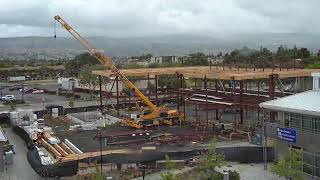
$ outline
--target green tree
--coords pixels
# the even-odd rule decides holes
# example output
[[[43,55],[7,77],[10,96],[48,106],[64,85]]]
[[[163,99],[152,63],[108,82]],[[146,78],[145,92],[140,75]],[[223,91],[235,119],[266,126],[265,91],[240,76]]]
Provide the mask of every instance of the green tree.
[[[230,170],[228,171],[229,175],[229,179],[232,180],[240,180],[240,175],[237,171],[233,170],[235,171]]]
[[[95,173],[92,177],[91,175],[91,180],[103,180],[104,178],[101,174],[100,170],[96,162],[94,166],[95,166]]]
[[[171,161],[169,156],[167,155],[165,155],[166,162],[165,163],[165,167],[166,171],[165,172],[160,174],[161,178],[161,180],[172,180],[176,179],[174,175],[171,171],[172,170],[176,167],[175,166],[173,162]]]
[[[170,67],[183,67],[184,65],[185,64],[177,63],[161,63],[163,64],[157,63],[152,63],[148,65],[148,68],[155,68]]]
[[[124,69],[132,69],[145,68],[145,66],[139,64],[133,63],[129,63],[131,64],[126,64],[121,68]]]
[[[79,81],[80,84],[90,89],[91,98],[93,97],[93,93],[95,89],[98,85],[99,84],[99,80],[97,76],[93,74],[92,75],[92,71],[96,70],[100,70],[105,68],[100,65],[87,65],[83,67],[80,72]]]
[[[74,98],[72,98],[69,100],[69,104],[70,108],[73,108],[74,106]]]
[[[216,140],[214,139],[209,143],[208,152],[208,153],[203,156],[202,155],[201,161],[201,165],[200,169],[206,171],[210,170],[208,171],[215,173],[215,168],[217,167],[221,167],[224,163],[224,155],[222,154],[217,154],[216,151]]]
[[[187,59],[185,63],[188,65],[193,66],[201,65],[204,66],[209,64],[208,61],[207,56],[203,53],[197,52],[199,53],[189,54],[190,57]]]
[[[306,58],[310,57],[310,53],[311,54],[309,50],[306,48],[301,48],[300,50],[301,54],[301,58]]]
[[[79,70],[83,69],[84,66],[89,65],[94,65],[99,64],[99,62],[96,58],[92,57],[89,53],[82,53],[84,54],[80,54],[76,56],[75,57],[75,58],[69,61],[65,64],[65,69],[66,69],[65,73],[70,76],[78,76],[80,72]]]
[[[143,54],[139,56],[133,56],[130,58],[134,59],[138,59],[143,60],[141,59],[147,60],[145,59],[150,59],[153,55],[149,53],[145,54]]]
[[[271,171],[276,174],[280,177],[285,177],[286,179],[295,180],[303,180],[303,178],[301,168],[303,164],[302,160],[301,151],[296,150],[294,149],[290,149],[283,159],[282,159],[277,163],[273,165]]]
[[[16,109],[16,104],[14,102],[10,101],[9,100],[10,111],[15,111]]]
[[[105,91],[108,91],[108,87],[107,89],[108,85],[109,83],[110,85],[111,81],[109,77],[102,77],[101,81],[102,79],[102,86],[103,86]]]
[[[148,82],[147,90],[150,92],[148,93],[153,92],[154,92],[156,87],[154,86],[156,85],[150,82]]]
[[[159,87],[163,87],[162,88],[166,87],[170,89],[171,88],[175,89],[180,88],[181,84],[180,78],[177,77],[177,75],[160,75],[158,81],[158,83]],[[185,79],[182,83],[183,87],[187,86],[186,85],[186,83]]]
[[[320,50],[318,50],[316,56],[319,57],[320,57]]]

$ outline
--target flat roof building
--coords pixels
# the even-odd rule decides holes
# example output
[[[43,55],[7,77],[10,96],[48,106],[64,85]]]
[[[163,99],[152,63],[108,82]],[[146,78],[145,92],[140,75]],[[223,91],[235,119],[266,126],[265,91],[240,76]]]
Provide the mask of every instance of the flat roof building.
[[[274,147],[276,158],[280,158],[287,154],[289,148],[293,148],[302,150],[303,165],[302,169],[308,178],[313,179],[320,179],[320,73],[312,73],[313,79],[313,90],[308,91],[293,95],[269,101],[261,103],[259,106],[264,109],[264,116],[266,123],[265,136],[274,140]],[[271,116],[275,117],[272,122],[267,119],[273,119]]]

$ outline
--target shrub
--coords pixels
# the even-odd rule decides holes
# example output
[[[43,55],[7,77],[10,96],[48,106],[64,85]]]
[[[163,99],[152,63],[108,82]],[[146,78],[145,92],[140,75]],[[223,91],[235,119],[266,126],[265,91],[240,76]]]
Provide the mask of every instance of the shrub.
[[[80,99],[82,97],[78,94],[75,94],[74,97],[76,99]]]
[[[228,171],[229,175],[229,179],[232,180],[240,180],[240,174],[236,171],[235,170],[233,171],[230,170]]]
[[[26,102],[22,100],[12,100],[10,101],[4,101],[3,104],[6,105],[15,104],[13,105],[19,104],[23,104]]]
[[[213,178],[212,178],[213,180],[223,180],[223,174],[219,172],[216,172],[213,174]],[[210,178],[211,179],[211,178]],[[230,180],[231,180],[231,179]]]

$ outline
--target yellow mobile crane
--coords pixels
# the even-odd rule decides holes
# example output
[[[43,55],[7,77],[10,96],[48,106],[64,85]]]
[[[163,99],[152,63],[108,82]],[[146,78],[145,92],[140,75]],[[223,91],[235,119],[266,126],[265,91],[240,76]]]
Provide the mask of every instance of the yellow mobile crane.
[[[140,128],[144,126],[156,125],[165,124],[172,125],[176,120],[181,121],[184,115],[176,110],[169,110],[165,107],[157,107],[136,87],[135,87],[133,83],[129,81],[127,77],[118,70],[113,63],[112,60],[107,57],[102,53],[98,52],[93,46],[74,29],[64,20],[58,15],[53,17],[57,21],[76,39],[88,50],[89,54],[97,59],[104,67],[108,68],[128,87],[133,93],[135,95],[140,98],[143,103],[150,109],[149,113],[142,114],[138,119],[129,119],[123,120],[124,124],[130,126],[134,128]]]

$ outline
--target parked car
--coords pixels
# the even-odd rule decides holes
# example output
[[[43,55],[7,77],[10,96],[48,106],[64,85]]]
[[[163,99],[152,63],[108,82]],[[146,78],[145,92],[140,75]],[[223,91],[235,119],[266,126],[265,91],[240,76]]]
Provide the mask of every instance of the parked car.
[[[35,89],[29,89],[24,91],[26,92],[24,93],[28,94],[33,93],[34,90],[35,92]]]
[[[21,88],[19,87],[11,87],[10,89],[9,87],[9,91],[13,91],[18,90]]]
[[[44,93],[44,90],[40,89],[32,89],[34,90],[30,93],[35,94],[39,94]]]
[[[1,100],[4,101],[9,101],[16,100],[15,96],[13,95],[8,95],[1,97]]]
[[[24,92],[28,91],[30,88],[26,87],[24,87]],[[19,88],[19,91],[22,92],[22,88]]]

